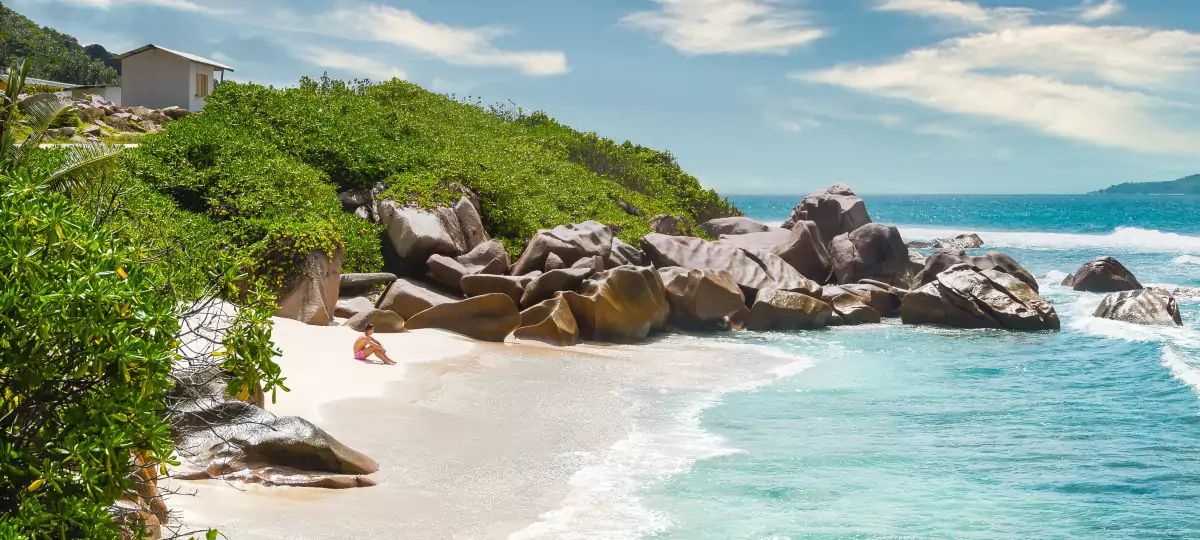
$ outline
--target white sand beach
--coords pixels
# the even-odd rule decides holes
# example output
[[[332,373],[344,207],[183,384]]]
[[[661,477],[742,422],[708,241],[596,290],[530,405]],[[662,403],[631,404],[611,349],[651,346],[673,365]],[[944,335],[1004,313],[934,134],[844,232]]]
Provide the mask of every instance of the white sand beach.
[[[770,371],[795,361],[754,353],[755,348],[739,345],[698,347],[702,340],[681,335],[639,347],[584,345],[563,349],[524,343],[487,344],[432,330],[376,335],[401,365],[390,366],[353,361],[348,351],[356,332],[346,327],[311,327],[292,320],[277,319],[273,338],[282,351],[280,361],[290,392],[281,392],[268,411],[309,419],[348,445],[376,459],[382,468],[372,476],[377,486],[343,490],[233,485],[216,480],[180,482],[193,496],[174,496],[169,504],[184,515],[185,531],[213,527],[234,539],[301,538],[515,538],[614,537],[653,530],[657,518],[636,502],[640,485],[686,469],[696,460],[730,451],[697,427],[699,411],[726,391],[768,380],[780,373]]]

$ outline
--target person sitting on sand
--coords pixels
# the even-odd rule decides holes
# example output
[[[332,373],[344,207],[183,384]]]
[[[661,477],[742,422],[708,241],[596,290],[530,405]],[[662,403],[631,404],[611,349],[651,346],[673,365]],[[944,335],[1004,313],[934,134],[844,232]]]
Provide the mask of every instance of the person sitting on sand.
[[[372,337],[375,327],[371,324],[367,324],[364,330],[364,334],[357,338],[353,346],[353,355],[356,360],[365,361],[369,356],[373,354],[385,364],[392,365],[396,363],[386,355],[386,351],[380,343]]]

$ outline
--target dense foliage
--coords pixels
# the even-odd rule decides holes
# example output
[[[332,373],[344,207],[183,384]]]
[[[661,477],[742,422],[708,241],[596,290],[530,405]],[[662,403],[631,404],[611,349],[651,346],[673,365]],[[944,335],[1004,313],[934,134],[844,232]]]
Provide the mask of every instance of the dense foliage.
[[[283,229],[299,223],[300,211],[278,215],[270,208],[308,204],[304,219],[325,219],[324,211],[335,207],[334,190],[359,189],[382,184],[396,200],[426,206],[452,202],[463,185],[480,196],[486,228],[516,252],[537,229],[594,218],[615,227],[629,240],[649,232],[649,219],[657,214],[675,214],[688,224],[736,212],[728,203],[681,170],[671,155],[628,143],[622,144],[568,128],[545,115],[461,103],[398,80],[377,84],[304,79],[297,88],[275,89],[252,84],[224,83],[207,101],[205,113],[173,124],[142,147],[135,174],[189,209],[210,214],[217,221],[229,216],[255,216],[255,232],[236,240],[241,246],[259,242],[265,231]],[[347,244],[351,270],[375,270],[378,262],[364,251],[379,249],[359,236],[365,232],[331,216],[318,227],[305,223],[317,245]],[[220,181],[199,180],[214,177],[233,179],[251,193],[232,194]],[[623,201],[644,215],[635,215],[622,208]],[[270,162],[271,167],[253,166],[249,161]],[[309,194],[307,203],[295,198],[301,193]],[[325,232],[342,233],[331,240]]]
[[[0,65],[9,66],[17,64],[22,59],[28,59],[35,65],[29,76],[66,83],[85,84],[108,84],[118,82],[117,71],[108,65],[105,60],[97,59],[88,54],[75,38],[48,27],[41,27],[31,20],[7,7],[0,4]]]
[[[114,536],[116,530],[107,506],[131,488],[130,455],[135,449],[163,459],[172,453],[169,428],[163,417],[164,393],[168,388],[173,344],[178,327],[174,298],[160,294],[162,276],[153,265],[140,264],[142,253],[79,217],[67,197],[49,192],[35,175],[0,176],[0,328],[0,475],[0,537],[84,538]]]
[[[1170,181],[1150,182],[1131,182],[1114,185],[1096,192],[1096,194],[1106,194],[1110,195],[1121,194],[1200,194],[1200,174],[1196,174]]]

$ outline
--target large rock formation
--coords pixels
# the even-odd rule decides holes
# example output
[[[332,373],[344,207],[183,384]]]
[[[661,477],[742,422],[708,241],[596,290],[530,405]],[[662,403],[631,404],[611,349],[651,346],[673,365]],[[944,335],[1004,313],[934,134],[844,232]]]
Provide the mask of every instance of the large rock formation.
[[[397,279],[395,274],[383,272],[377,273],[359,273],[341,274],[339,280],[339,296],[343,297],[364,295],[376,289],[385,287]]]
[[[1095,258],[1085,263],[1072,275],[1066,277],[1061,284],[1077,291],[1104,293],[1136,290],[1144,287],[1136,278],[1123,264],[1113,257],[1104,256]]]
[[[525,286],[524,291],[520,299],[519,305],[526,308],[553,297],[560,291],[578,291],[582,286],[585,279],[594,274],[593,268],[568,268],[551,270],[536,276]]]
[[[684,223],[676,216],[668,214],[661,214],[653,217],[650,222],[650,229],[657,233],[671,235],[684,235],[682,227]]]
[[[535,270],[547,269],[546,258],[553,253],[566,266],[573,264],[580,258],[597,255],[607,260],[612,252],[614,235],[610,227],[595,221],[586,221],[582,223],[565,226],[559,226],[549,230],[540,230],[531,238],[524,251],[512,268],[512,274],[517,275],[527,274]]]
[[[739,285],[746,288],[755,289],[777,285],[762,266],[740,249],[732,245],[718,242],[708,242],[698,238],[673,236],[652,233],[642,238],[641,242],[643,250],[652,264],[659,268],[674,266],[692,269],[707,269],[727,271]]]
[[[909,291],[891,286],[884,283],[870,280],[865,280],[854,284],[847,284],[836,286],[840,290],[856,296],[866,304],[878,312],[884,317],[894,317],[899,316],[902,299]]]
[[[870,305],[864,297],[852,293],[842,286],[827,286],[822,289],[820,299],[831,306],[833,312],[828,321],[828,326],[853,325],[879,323],[882,316],[881,312]]]
[[[483,274],[469,275],[463,277],[460,284],[463,291],[467,296],[478,296],[491,293],[500,293],[509,295],[518,306],[526,287],[532,280],[541,274],[541,272],[535,272],[524,276],[510,276]]]
[[[378,470],[378,464],[369,457],[346,446],[313,424],[299,417],[278,417],[255,405],[226,398],[227,380],[218,367],[177,370],[177,382],[168,399],[168,410],[172,426],[172,433],[181,463],[173,472],[174,478],[189,479],[219,478],[276,485],[335,488],[342,488],[375,485],[372,480],[364,476]]]
[[[339,294],[340,271],[342,264],[342,254],[340,250],[331,256],[323,252],[312,252],[303,258],[294,273],[291,284],[280,298],[276,316],[297,320],[312,325],[328,325],[333,319]]]
[[[807,221],[801,221],[794,224],[791,229],[769,229],[765,231],[733,235],[721,235],[720,242],[738,247],[752,254],[770,253],[778,257],[805,277],[820,283],[826,283],[832,280],[832,275],[829,253],[818,232],[814,223]]]
[[[605,268],[613,268],[624,265],[645,266],[649,265],[646,255],[643,251],[625,242],[619,238],[613,237],[611,252],[605,262]]]
[[[938,274],[934,280],[908,293],[904,298],[901,308],[902,321],[907,324],[934,324],[965,328],[996,328],[1018,330],[1060,329],[1060,321],[1053,307],[1043,299],[1026,283],[1010,274],[992,269],[982,269],[965,263],[953,266]]]
[[[746,321],[746,328],[754,331],[813,329],[825,327],[833,312],[831,307],[825,302],[804,294],[774,289],[764,289],[759,291]]]
[[[783,224],[783,228],[790,228],[798,221],[806,220],[814,222],[821,236],[822,242],[829,242],[836,236],[850,232],[871,222],[864,202],[848,187],[841,185],[833,185],[809,194],[793,210],[790,216]]]
[[[927,241],[910,241],[907,245],[911,248],[929,248],[953,250],[958,250],[982,247],[984,243],[983,239],[976,233],[962,233],[952,237],[940,238]]]
[[[465,268],[467,274],[507,274],[511,266],[509,254],[500,241],[495,239],[483,241],[466,253],[453,259]]]
[[[868,223],[850,232],[834,237],[830,243],[830,253],[833,272],[838,283],[844,284],[857,282],[863,279],[870,279],[897,286],[907,286],[911,279],[910,261],[908,251],[896,227],[872,223]]]
[[[1093,316],[1139,324],[1152,325],[1179,326],[1183,324],[1176,299],[1167,289],[1151,287],[1112,293],[1105,296],[1095,311]]]
[[[390,310],[407,319],[420,312],[434,306],[457,301],[459,298],[424,283],[401,277],[391,284],[380,298],[375,307],[385,310]]]
[[[501,342],[514,330],[519,326],[521,319],[516,305],[508,294],[493,293],[473,297],[455,302],[439,304],[418,313],[407,320],[406,327],[410,330],[432,328],[445,330],[483,341]]]
[[[355,314],[346,321],[345,326],[349,327],[357,331],[364,331],[368,324],[372,325],[377,333],[396,333],[404,331],[404,325],[405,321],[401,316],[390,310],[370,309]]]
[[[424,272],[426,262],[432,254],[455,256],[468,252],[486,239],[479,216],[468,198],[464,197],[452,207],[438,207],[428,210],[398,205],[396,201],[389,199],[377,203],[376,213],[380,221],[386,228],[384,255],[385,263],[390,270],[406,275],[419,275]]]
[[[335,311],[335,316],[345,318],[350,318],[359,313],[374,310],[376,301],[366,296],[355,296],[353,297],[342,297],[337,300]]]
[[[706,269],[687,269],[676,266],[657,269],[663,281],[670,310],[670,321],[678,327],[690,330],[707,330],[728,328],[728,318],[745,309],[745,298],[740,288],[727,271]]]
[[[643,339],[665,325],[669,312],[669,307],[661,278],[655,270],[643,267],[622,266],[605,271],[586,283],[582,293],[567,292],[559,293],[568,303],[584,338],[598,341],[619,342],[630,342]]]
[[[515,330],[513,334],[517,339],[539,341],[553,345],[566,346],[577,344],[580,340],[579,327],[567,301],[559,295],[543,301],[524,310],[520,314],[520,327]]]
[[[1007,273],[1019,279],[1031,287],[1035,292],[1039,291],[1039,286],[1034,276],[1013,258],[1003,253],[994,252],[981,256],[968,256],[964,250],[944,250],[935,252],[924,260],[924,267],[913,279],[912,287],[919,287],[936,279],[937,275],[949,268],[958,264],[969,264],[980,269],[991,269]]]
[[[769,231],[771,227],[746,217],[736,216],[734,217],[725,217],[712,219],[700,225],[700,229],[713,237],[719,237],[722,235],[737,235]]]

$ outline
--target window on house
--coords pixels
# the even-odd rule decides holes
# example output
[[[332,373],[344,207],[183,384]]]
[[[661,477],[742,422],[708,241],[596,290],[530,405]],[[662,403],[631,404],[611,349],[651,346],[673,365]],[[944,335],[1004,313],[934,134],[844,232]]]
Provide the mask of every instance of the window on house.
[[[210,93],[209,76],[206,74],[196,74],[196,97],[207,97]]]

